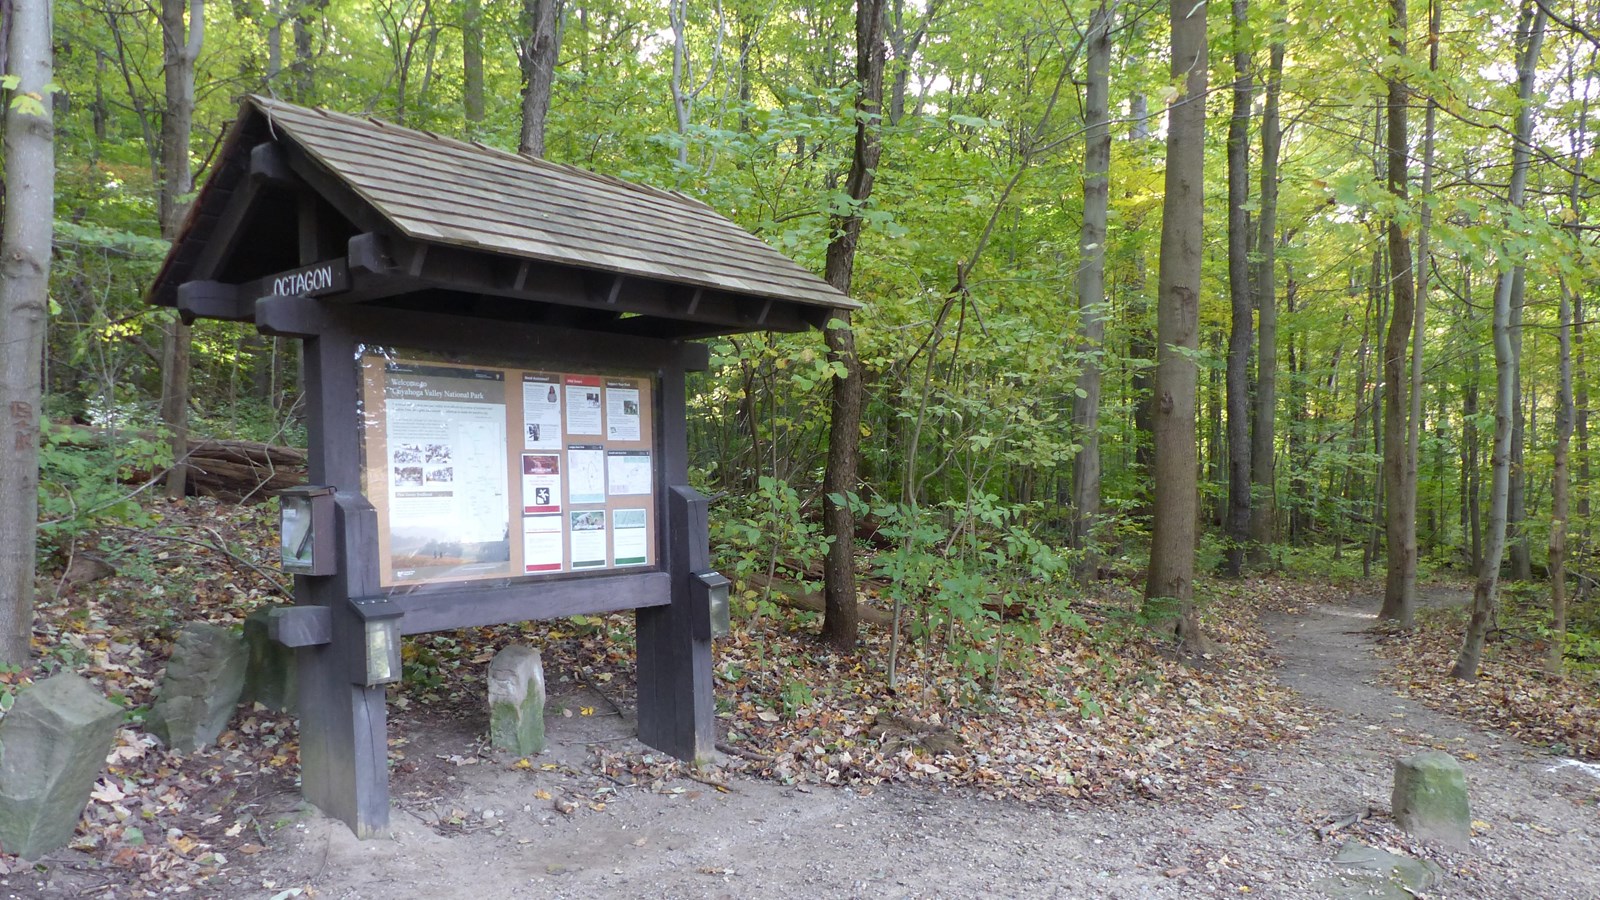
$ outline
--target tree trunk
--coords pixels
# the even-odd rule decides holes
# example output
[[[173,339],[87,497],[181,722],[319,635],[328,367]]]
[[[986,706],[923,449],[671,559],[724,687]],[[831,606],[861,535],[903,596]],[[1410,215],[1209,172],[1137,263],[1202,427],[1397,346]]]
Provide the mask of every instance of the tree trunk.
[[[18,77],[16,90],[4,93],[4,214],[0,219],[0,409],[7,411],[0,437],[5,456],[0,464],[0,665],[25,666],[31,653],[37,524],[39,432],[42,393],[41,366],[47,322],[55,192],[52,99],[45,89],[53,80],[51,4],[34,0],[0,0],[6,26],[0,72]]]
[[[1134,458],[1139,484],[1133,515],[1143,518],[1151,515],[1147,485],[1154,472],[1153,430],[1154,365],[1139,365],[1133,369],[1128,381],[1134,431]],[[1147,263],[1142,242],[1135,242],[1127,284],[1129,331],[1127,354],[1130,360],[1153,363],[1155,355],[1154,338],[1149,322],[1150,304],[1147,294]],[[1136,92],[1130,99],[1130,142],[1140,145],[1151,139],[1147,96]]]
[[[846,374],[833,377],[828,451],[824,476],[824,530],[831,540],[825,562],[823,640],[838,649],[853,650],[858,642],[859,631],[854,562],[854,512],[849,502],[857,490],[860,426],[864,396],[863,374],[848,313],[830,322],[825,332],[830,360],[841,364]],[[846,294],[850,292],[857,246],[863,223],[858,211],[870,196],[881,151],[879,136],[881,122],[885,52],[883,32],[885,0],[859,0],[856,19],[857,80],[855,141],[851,167],[846,180],[846,191],[854,202],[849,215],[836,216],[832,223],[834,236],[826,251],[825,277],[832,286]]]
[[[553,85],[553,78],[560,51],[560,23],[562,0],[523,0],[523,25],[527,36],[520,44],[520,62],[525,83],[522,108],[522,129],[519,144],[519,152],[542,159],[546,153],[545,135]]]
[[[295,57],[291,82],[292,96],[295,102],[306,105],[315,105],[314,50],[313,27],[321,18],[321,12],[326,8],[327,0],[299,0],[293,23],[293,38]]]
[[[1550,645],[1546,667],[1553,674],[1562,670],[1566,635],[1567,592],[1566,577],[1566,559],[1569,498],[1569,454],[1574,418],[1572,353],[1571,337],[1572,309],[1571,294],[1563,278],[1559,307],[1559,378],[1556,435],[1553,452],[1551,525],[1548,543],[1552,617]],[[1578,176],[1574,173],[1574,196]]]
[[[891,127],[898,125],[906,111],[906,98],[913,63],[931,22],[937,14],[942,0],[931,0],[917,16],[915,27],[908,30],[904,0],[894,0],[890,15],[888,40],[893,50],[893,61],[888,122]]]
[[[1285,436],[1286,457],[1290,463],[1290,495],[1297,500],[1289,509],[1289,543],[1299,546],[1308,539],[1309,523],[1316,508],[1319,482],[1309,475],[1311,448],[1307,397],[1308,389],[1303,378],[1305,367],[1300,361],[1304,354],[1297,353],[1295,340],[1291,337],[1286,349],[1286,364],[1290,380],[1286,406],[1290,426]],[[1264,563],[1274,535],[1276,485],[1275,466],[1267,473],[1268,489],[1265,498],[1253,510],[1253,517],[1259,515],[1263,504],[1269,504],[1271,514],[1264,519],[1266,540],[1260,539],[1263,533],[1252,526],[1253,544]],[[1291,266],[1285,266],[1284,309],[1292,315],[1297,309],[1298,282]],[[1258,449],[1261,445],[1261,428],[1252,433]],[[1253,462],[1259,474],[1261,456],[1253,456]],[[1258,386],[1258,415],[1264,399]],[[1272,455],[1269,442],[1267,457],[1270,465]]]
[[[1251,499],[1250,389],[1249,368],[1253,326],[1252,294],[1250,289],[1249,180],[1249,126],[1253,93],[1249,39],[1247,35],[1248,0],[1233,0],[1231,9],[1234,75],[1231,113],[1227,139],[1228,219],[1228,275],[1231,316],[1226,365],[1226,394],[1228,473],[1227,512],[1225,518],[1226,548],[1221,572],[1227,577],[1237,577],[1242,574],[1252,506]]]
[[[485,108],[483,62],[482,0],[463,0],[462,19],[463,106],[468,135],[475,138],[485,118]]]
[[[1494,449],[1491,463],[1493,481],[1486,546],[1478,573],[1470,616],[1463,643],[1451,676],[1463,679],[1476,679],[1488,628],[1495,611],[1500,566],[1505,549],[1509,484],[1511,473],[1512,408],[1518,364],[1513,337],[1513,283],[1521,279],[1521,265],[1500,272],[1494,300],[1494,346],[1496,366],[1496,388]],[[1536,67],[1544,35],[1546,16],[1544,8],[1531,2],[1523,2],[1518,28],[1518,82],[1520,103],[1514,136],[1512,172],[1507,197],[1510,206],[1520,209],[1524,206],[1534,120],[1532,101]]]
[[[1275,432],[1277,405],[1277,363],[1276,228],[1278,189],[1278,159],[1282,140],[1279,106],[1285,49],[1282,39],[1271,43],[1261,128],[1260,215],[1256,247],[1259,257],[1255,285],[1259,324],[1255,418],[1252,431],[1251,472],[1253,496],[1250,527],[1250,557],[1259,566],[1268,560],[1267,550],[1273,544],[1276,511]]]
[[[1372,273],[1369,289],[1373,294],[1373,306],[1378,311],[1372,322],[1376,331],[1374,342],[1376,359],[1374,376],[1366,409],[1370,419],[1371,441],[1371,457],[1379,461],[1373,473],[1373,486],[1369,498],[1371,504],[1363,556],[1363,577],[1371,577],[1373,565],[1387,532],[1385,525],[1384,451],[1383,394],[1383,351],[1386,345],[1385,318],[1388,314],[1390,293],[1388,289],[1389,277],[1384,248],[1374,250]]]
[[[1423,414],[1423,350],[1426,322],[1426,307],[1431,265],[1430,252],[1437,103],[1431,93],[1425,111],[1422,189],[1422,202],[1417,250],[1417,296],[1414,304],[1410,366],[1410,411],[1408,423],[1406,472],[1408,517],[1411,523],[1411,553],[1409,582],[1413,613],[1417,562],[1417,538],[1420,437]],[[1430,72],[1437,72],[1439,57],[1440,6],[1435,0],[1429,0],[1428,37]]]
[[[1591,470],[1589,454],[1588,406],[1589,400],[1587,383],[1588,375],[1584,343],[1584,322],[1585,310],[1582,292],[1574,294],[1572,315],[1573,321],[1572,332],[1575,406],[1574,431],[1577,447],[1577,480],[1579,487],[1577,494],[1577,513],[1583,525],[1578,538],[1576,556],[1580,566],[1585,565],[1589,555],[1590,539],[1589,519],[1591,512]],[[1580,579],[1578,594],[1580,600],[1587,600],[1589,582]]]
[[[266,36],[267,48],[267,60],[264,80],[269,93],[275,89],[275,83],[282,71],[282,50],[283,24],[286,18],[280,1],[269,4],[265,14],[269,20]]]
[[[163,117],[161,152],[162,180],[159,199],[162,235],[171,241],[177,237],[194,183],[189,156],[195,100],[195,66],[203,45],[205,0],[162,0],[161,25],[163,38],[166,105]],[[175,316],[166,324],[163,336],[160,417],[168,432],[174,462],[164,485],[168,499],[180,500],[187,491],[187,471],[184,461],[188,440],[188,417],[190,342],[189,326]]]
[[[1081,337],[1079,348],[1082,366],[1073,405],[1073,426],[1082,447],[1074,460],[1074,488],[1071,545],[1083,552],[1079,565],[1080,581],[1092,577],[1096,567],[1093,556],[1101,496],[1101,464],[1098,427],[1102,385],[1101,372],[1102,347],[1105,333],[1105,276],[1104,261],[1109,201],[1109,172],[1111,149],[1109,85],[1111,10],[1103,2],[1090,16],[1087,38],[1087,68],[1083,194],[1084,202],[1077,283]]]
[[[1519,267],[1513,279],[1511,302],[1511,337],[1514,357],[1518,362],[1514,372],[1512,428],[1510,455],[1510,475],[1507,505],[1507,539],[1511,581],[1530,581],[1532,577],[1530,548],[1526,528],[1526,504],[1527,474],[1525,462],[1527,419],[1520,364],[1523,346],[1522,320],[1526,278],[1524,270]]]
[[[1203,223],[1205,108],[1208,69],[1205,8],[1182,0],[1171,0],[1171,77],[1185,86],[1169,110],[1163,220],[1158,281],[1158,334],[1154,421],[1155,459],[1153,534],[1145,595],[1147,605],[1170,625],[1187,652],[1198,652],[1204,644],[1192,599],[1196,540],[1196,420],[1198,312],[1204,237]]]
[[[1363,322],[1360,342],[1357,353],[1357,375],[1352,392],[1355,411],[1352,417],[1346,455],[1345,480],[1342,494],[1345,501],[1339,508],[1354,507],[1354,496],[1358,482],[1359,472],[1355,460],[1365,443],[1365,427],[1367,420],[1365,396],[1371,352],[1373,323],[1376,318],[1375,310],[1376,300],[1369,291],[1363,315]],[[1369,541],[1363,540],[1363,573],[1367,575]],[[1341,528],[1339,543],[1343,543]]]
[[[1481,437],[1477,423],[1480,412],[1479,382],[1481,374],[1481,359],[1476,342],[1472,342],[1474,348],[1471,354],[1471,371],[1463,399],[1463,418],[1467,421],[1463,431],[1465,486],[1464,523],[1470,536],[1468,557],[1472,573],[1477,573],[1482,566],[1483,550],[1483,526],[1481,502]]]
[[[1568,533],[1570,477],[1569,458],[1572,435],[1575,429],[1576,409],[1574,385],[1574,317],[1582,305],[1563,277],[1558,317],[1558,388],[1555,443],[1553,453],[1551,526],[1548,544],[1552,600],[1551,644],[1546,664],[1547,671],[1558,675],[1563,667],[1566,638]],[[1575,159],[1568,195],[1568,206],[1572,216],[1574,242],[1581,244],[1583,238],[1577,227],[1583,222],[1582,188],[1584,155],[1586,151],[1589,101],[1585,94],[1581,103],[1574,137]],[[1569,90],[1576,88],[1570,63],[1567,78]]]
[[[1224,439],[1225,371],[1207,365],[1204,407],[1206,427],[1204,445],[1205,451],[1205,495],[1214,498],[1213,506],[1207,510],[1202,510],[1203,522],[1219,530],[1225,530],[1228,502],[1226,448]],[[1208,357],[1219,359],[1225,358],[1224,337],[1219,328],[1209,333]]]
[[[1383,357],[1383,476],[1386,499],[1385,510],[1386,565],[1385,594],[1379,616],[1408,627],[1414,620],[1416,567],[1415,495],[1408,430],[1409,400],[1407,396],[1408,341],[1414,326],[1414,274],[1410,243],[1398,216],[1391,216],[1386,226],[1391,298],[1390,316]],[[1388,78],[1386,141],[1388,191],[1403,206],[1408,195],[1408,87],[1398,74]],[[1391,52],[1403,58],[1407,51],[1407,0],[1390,0]]]

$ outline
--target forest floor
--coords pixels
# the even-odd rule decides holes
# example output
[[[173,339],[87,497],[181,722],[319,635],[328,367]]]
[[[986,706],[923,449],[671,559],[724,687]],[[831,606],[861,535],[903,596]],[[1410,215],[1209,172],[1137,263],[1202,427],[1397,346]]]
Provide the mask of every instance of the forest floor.
[[[1600,768],[1570,763],[1551,748],[1593,759],[1600,694],[1592,680],[1536,678],[1500,647],[1478,685],[1439,691],[1435,656],[1446,649],[1462,589],[1429,587],[1423,627],[1402,637],[1373,628],[1378,601],[1367,586],[1260,579],[1219,590],[1208,626],[1220,641],[1211,661],[1190,670],[1135,639],[1060,640],[1038,653],[1062,679],[1042,702],[1028,701],[1020,673],[1010,692],[1024,699],[974,712],[937,700],[950,681],[934,664],[908,664],[900,698],[872,687],[881,637],[870,637],[864,663],[829,658],[787,621],[740,629],[718,648],[719,742],[732,750],[720,766],[694,772],[636,743],[629,649],[609,621],[574,622],[508,635],[455,634],[412,646],[407,687],[390,701],[392,837],[364,842],[299,800],[294,720],[259,708],[243,711],[216,747],[185,756],[165,752],[129,721],[72,846],[32,865],[0,855],[0,897],[107,897],[168,893],[257,898],[552,897],[1320,897],[1386,896],[1591,898],[1600,896]],[[43,603],[45,638],[74,652],[57,656],[135,709],[149,699],[172,632],[191,617],[227,621],[272,591],[252,580],[243,549],[258,526],[207,508],[168,517],[202,539],[152,544],[114,576]],[[512,759],[485,746],[481,669],[507,637],[543,646],[551,682],[548,752],[530,759]],[[1394,759],[1435,747],[1453,753],[1466,770],[1475,825],[1470,849],[1413,841],[1388,821]],[[148,635],[150,609],[126,604],[130,581],[184,588],[185,603],[159,604],[167,624]],[[824,694],[822,683],[854,676],[853,695]],[[1350,861],[1374,847],[1377,873]],[[415,678],[422,666],[445,674]]]

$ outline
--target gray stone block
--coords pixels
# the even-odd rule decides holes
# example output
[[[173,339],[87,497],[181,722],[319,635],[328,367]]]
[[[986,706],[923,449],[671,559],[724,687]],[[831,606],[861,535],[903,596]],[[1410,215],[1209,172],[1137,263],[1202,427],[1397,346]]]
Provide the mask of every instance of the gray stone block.
[[[243,637],[247,651],[246,683],[240,701],[247,703],[260,703],[270,709],[282,712],[292,712],[296,694],[295,651],[273,640],[268,634],[270,617],[274,610],[287,608],[279,604],[270,604],[258,608],[247,616],[243,625]]]
[[[1416,897],[1425,896],[1444,880],[1445,872],[1437,863],[1392,853],[1365,845],[1355,840],[1345,843],[1332,862],[1349,870],[1346,874],[1312,883],[1330,898],[1360,898],[1384,900],[1412,900]]]
[[[228,629],[206,623],[191,623],[180,633],[146,724],[148,730],[174,750],[186,753],[211,744],[221,734],[234,712],[243,690],[247,663],[245,644]]]
[[[1440,751],[1429,751],[1402,758],[1396,762],[1392,806],[1393,819],[1398,827],[1419,837],[1438,840],[1465,847],[1471,838],[1471,819],[1464,774],[1459,764],[1450,754]]]
[[[510,646],[497,653],[489,666],[488,681],[491,745],[523,757],[543,752],[546,745],[544,714],[546,691],[541,655],[538,650],[522,646]]]
[[[61,673],[24,689],[0,725],[0,850],[31,860],[68,844],[111,747],[124,710],[103,697],[88,681],[72,673]]]

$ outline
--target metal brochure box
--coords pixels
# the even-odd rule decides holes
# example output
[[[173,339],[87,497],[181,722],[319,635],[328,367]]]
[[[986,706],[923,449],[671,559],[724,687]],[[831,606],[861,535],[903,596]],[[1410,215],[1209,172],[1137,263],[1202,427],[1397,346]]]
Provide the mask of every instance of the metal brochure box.
[[[334,487],[308,485],[286,489],[280,493],[280,565],[285,572],[311,576],[324,576],[336,574],[334,510]]]

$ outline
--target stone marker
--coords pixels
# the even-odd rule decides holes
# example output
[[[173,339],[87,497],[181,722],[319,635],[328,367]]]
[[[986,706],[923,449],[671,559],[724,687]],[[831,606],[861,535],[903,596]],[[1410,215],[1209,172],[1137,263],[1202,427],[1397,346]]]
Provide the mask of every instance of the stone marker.
[[[1349,841],[1340,850],[1332,862],[1354,871],[1345,876],[1320,881],[1312,885],[1333,898],[1378,898],[1382,900],[1407,900],[1424,895],[1443,882],[1445,875],[1443,868],[1431,860],[1421,860],[1371,847],[1356,841]]]
[[[146,722],[147,729],[174,750],[187,753],[210,744],[221,734],[236,708],[244,686],[247,657],[244,643],[228,629],[206,623],[190,623],[180,634],[158,691],[158,697]]]
[[[68,844],[111,747],[124,710],[103,697],[86,679],[71,673],[61,673],[21,690],[13,707],[0,724],[0,850],[31,860]]]
[[[498,652],[489,666],[488,687],[490,714],[490,736],[492,746],[522,756],[529,756],[542,752],[546,745],[544,714],[546,691],[541,655],[538,650],[514,644]]]
[[[247,616],[243,625],[243,637],[247,651],[247,662],[245,684],[241,701],[247,703],[260,703],[270,709],[281,712],[291,712],[295,701],[296,685],[295,651],[276,642],[268,636],[269,619],[274,610],[288,608],[281,604],[267,604],[256,609]]]
[[[1471,834],[1471,820],[1464,774],[1459,764],[1450,754],[1440,751],[1428,751],[1399,759],[1396,763],[1392,805],[1393,818],[1398,827],[1419,837],[1435,839],[1461,846],[1469,845]]]

